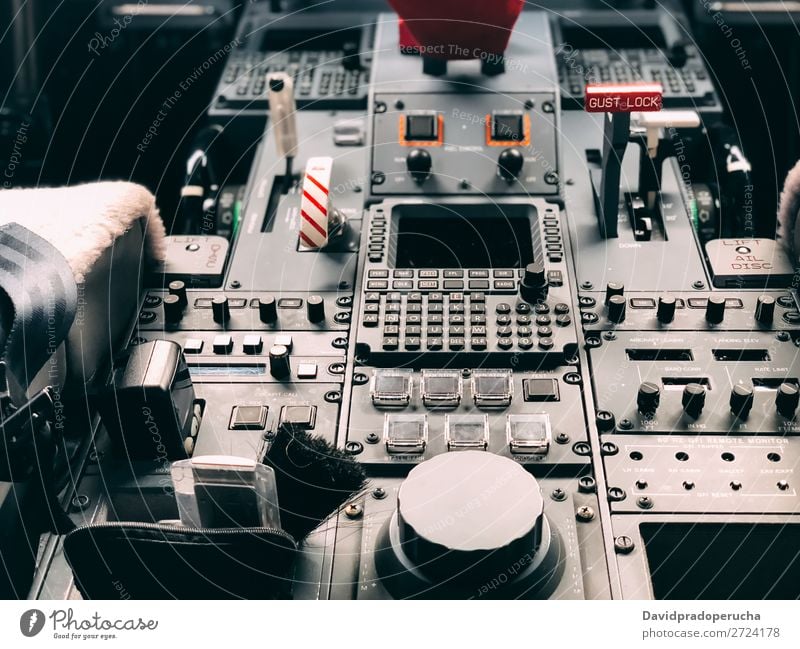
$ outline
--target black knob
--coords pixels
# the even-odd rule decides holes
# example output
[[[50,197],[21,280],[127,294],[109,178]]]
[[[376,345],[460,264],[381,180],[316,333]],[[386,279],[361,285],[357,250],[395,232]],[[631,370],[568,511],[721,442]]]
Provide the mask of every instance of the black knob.
[[[172,324],[178,323],[183,318],[184,307],[178,295],[171,294],[164,297],[163,301],[164,317],[166,322]]]
[[[325,306],[324,299],[318,295],[310,295],[307,300],[307,316],[309,321],[313,323],[325,322]]]
[[[682,396],[682,404],[684,412],[691,417],[696,418],[700,415],[705,404],[706,391],[703,385],[696,383],[689,383],[684,388]]]
[[[725,298],[718,296],[712,296],[707,299],[705,317],[709,324],[718,324],[723,323],[726,303]]]
[[[775,301],[773,297],[766,295],[758,296],[755,311],[755,319],[760,323],[764,325],[770,325],[773,321],[775,305]]]
[[[667,295],[659,297],[657,312],[657,317],[658,321],[664,324],[667,324],[672,322],[674,318],[676,306],[676,298],[671,295]]]
[[[637,396],[637,406],[639,411],[643,414],[654,414],[660,403],[660,388],[657,384],[650,382],[642,382],[639,388]]]
[[[282,378],[288,377],[291,373],[290,360],[290,356],[288,348],[283,345],[273,345],[269,351],[269,361],[270,373],[273,377]]]
[[[608,282],[606,288],[605,304],[608,305],[609,301],[611,297],[616,295],[620,296],[624,295],[624,284],[615,282]]]
[[[793,383],[785,382],[778,387],[776,398],[776,406],[779,413],[788,419],[793,418],[800,399],[800,392],[797,385]]]
[[[602,410],[597,412],[596,417],[596,424],[597,428],[600,433],[606,433],[615,430],[616,426],[616,422],[614,414],[609,411]]]
[[[521,152],[516,148],[507,148],[501,152],[498,158],[498,173],[500,177],[509,182],[514,181],[519,175],[522,169],[524,162],[524,158]]]
[[[259,318],[262,322],[267,324],[275,322],[277,319],[277,305],[275,297],[271,295],[269,295],[258,299]]]
[[[230,318],[230,308],[228,298],[225,296],[215,296],[212,300],[212,312],[214,321],[220,324],[226,323]]]
[[[186,290],[186,286],[184,282],[180,280],[175,280],[169,283],[168,288],[169,294],[176,295],[179,299],[181,303],[182,307],[186,307],[188,303],[187,293]]]
[[[753,406],[754,400],[754,392],[751,386],[741,384],[737,384],[732,387],[729,404],[731,412],[741,419],[746,419]]]
[[[545,298],[549,289],[546,272],[543,265],[539,262],[535,262],[527,265],[524,272],[524,275],[520,283],[519,288],[521,298],[527,302],[534,303]]]
[[[618,295],[614,295],[609,298],[607,308],[609,321],[616,323],[620,323],[625,320],[627,300],[624,296]]]
[[[408,153],[406,160],[407,168],[413,179],[418,183],[424,182],[431,175],[432,161],[430,153],[423,149],[415,148]]]

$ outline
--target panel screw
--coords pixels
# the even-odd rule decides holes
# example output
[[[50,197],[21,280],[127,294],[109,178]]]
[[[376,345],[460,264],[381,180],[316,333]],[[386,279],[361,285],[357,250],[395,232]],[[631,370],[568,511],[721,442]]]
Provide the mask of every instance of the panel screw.
[[[631,420],[626,418],[623,418],[619,423],[619,428],[625,430],[629,430],[633,428],[633,424]]]
[[[346,442],[345,449],[346,452],[351,455],[355,455],[360,454],[363,450],[363,446],[360,442],[354,441]]]
[[[776,338],[781,341],[788,341],[790,338],[790,334],[785,331],[781,331],[776,334]]]
[[[74,497],[71,501],[71,506],[73,510],[78,511],[83,511],[87,509],[90,503],[90,500],[88,496],[83,494],[79,494]]]
[[[633,551],[635,545],[633,541],[630,537],[625,535],[621,535],[614,539],[614,546],[616,553],[621,554],[628,554]]]
[[[701,290],[705,288],[705,284],[702,280],[697,280],[692,283],[692,287],[697,290]]]
[[[619,449],[615,443],[611,442],[603,442],[601,445],[601,450],[604,455],[614,455],[618,453]]]
[[[694,481],[684,481],[683,484],[683,488],[688,491],[693,490],[695,486],[695,485]]]
[[[741,489],[743,484],[739,481],[735,480],[730,482],[730,486],[732,490],[737,491]]]
[[[565,500],[567,496],[565,491],[560,488],[555,488],[551,493],[551,498],[555,501],[560,502]]]
[[[548,113],[553,113],[554,111],[554,107],[553,103],[549,101],[546,101],[542,103],[542,108],[543,112]]]
[[[648,482],[640,479],[635,482],[635,485],[637,489],[642,490],[646,489],[648,486]]]
[[[380,171],[374,171],[371,177],[372,183],[375,185],[381,185],[385,182],[386,178],[385,174]]]
[[[585,290],[591,290],[593,287],[593,283],[589,281],[585,281],[581,283],[581,288]]]
[[[377,444],[380,440],[380,438],[378,434],[374,432],[372,432],[367,435],[365,439],[367,443],[372,444]]]
[[[378,487],[372,491],[372,496],[374,499],[381,500],[387,497],[387,492],[382,487]]]
[[[525,109],[529,110],[533,108],[535,104],[534,100],[529,98],[525,100],[524,105]]]
[[[578,484],[578,488],[580,492],[585,493],[594,493],[596,490],[596,483],[593,477],[589,476],[584,476],[579,479]]]
[[[351,503],[345,506],[344,512],[347,517],[351,519],[356,519],[361,517],[363,513],[363,509],[361,505],[356,503]]]
[[[558,444],[566,444],[570,441],[570,437],[565,433],[562,432],[557,434],[555,439]]]
[[[237,280],[234,280],[230,282],[230,287],[233,289],[237,289],[241,287],[241,282]]]
[[[789,483],[785,480],[781,480],[777,483],[777,487],[781,490],[784,491],[789,489]]]
[[[654,504],[652,498],[648,496],[640,496],[637,500],[637,506],[642,509],[651,509]]]
[[[584,505],[580,507],[576,510],[576,520],[583,522],[587,522],[593,520],[595,516],[594,510],[589,506]]]
[[[623,488],[617,487],[612,487],[608,489],[608,499],[613,502],[618,502],[623,500],[627,497]]]
[[[552,171],[550,171],[545,174],[544,179],[545,183],[551,185],[556,185],[559,181],[559,177],[557,173]]]

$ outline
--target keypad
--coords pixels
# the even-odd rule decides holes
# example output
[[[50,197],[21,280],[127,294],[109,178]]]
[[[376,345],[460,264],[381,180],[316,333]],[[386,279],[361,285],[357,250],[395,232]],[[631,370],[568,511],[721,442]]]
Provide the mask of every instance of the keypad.
[[[533,307],[528,303],[505,299],[500,296],[488,296],[483,292],[409,292],[391,291],[387,293],[366,291],[362,315],[362,326],[368,330],[374,330],[380,340],[373,344],[375,351],[392,352],[451,352],[455,351],[506,352],[535,350],[547,352],[555,347],[554,339],[558,331],[572,323],[569,305],[563,302],[541,303]]]

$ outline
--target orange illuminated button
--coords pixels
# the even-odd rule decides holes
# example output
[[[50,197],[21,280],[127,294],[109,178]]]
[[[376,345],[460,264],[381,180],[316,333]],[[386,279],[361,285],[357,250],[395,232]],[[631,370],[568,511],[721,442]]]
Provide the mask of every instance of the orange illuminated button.
[[[663,89],[661,84],[639,83],[637,84],[595,84],[587,85],[585,91],[585,111],[590,112],[647,112],[660,111],[662,107]]]

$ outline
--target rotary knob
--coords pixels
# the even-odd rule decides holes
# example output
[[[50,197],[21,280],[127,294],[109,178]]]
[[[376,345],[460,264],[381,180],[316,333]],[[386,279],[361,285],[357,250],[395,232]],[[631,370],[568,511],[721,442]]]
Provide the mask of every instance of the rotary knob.
[[[225,324],[230,318],[230,307],[228,298],[225,296],[216,296],[212,298],[212,304],[211,302],[213,319],[217,324]]]
[[[625,321],[627,300],[623,295],[612,295],[607,302],[608,317],[609,321],[619,324]]]
[[[269,362],[270,374],[276,378],[287,378],[291,373],[289,349],[283,345],[273,345],[269,351]]]
[[[532,562],[531,556],[542,542],[544,522],[543,500],[537,480],[517,463],[507,458],[478,451],[465,451],[455,454],[442,454],[420,464],[411,470],[398,491],[397,522],[404,552],[420,571],[434,581],[479,582],[490,576],[506,573],[513,564],[527,556],[527,564]],[[457,485],[457,488],[442,488],[443,484]]]
[[[263,323],[268,324],[274,323],[277,319],[277,305],[275,297],[271,295],[268,295],[263,297],[259,298],[258,302],[259,318]]]
[[[741,419],[746,419],[754,403],[754,393],[753,388],[748,385],[737,384],[732,387],[729,404],[731,412]]]
[[[171,294],[164,297],[163,301],[164,317],[165,321],[169,324],[176,324],[182,319],[184,310],[184,305],[182,304],[179,295]]]
[[[416,148],[410,151],[406,158],[406,162],[407,168],[414,181],[421,184],[428,179],[431,173],[432,165],[432,159],[430,153],[424,149]]]
[[[663,324],[668,324],[672,322],[675,316],[676,304],[676,298],[671,295],[667,295],[659,297],[657,311],[657,320]]]
[[[706,392],[704,386],[698,383],[689,383],[684,388],[682,396],[682,404],[684,412],[691,417],[695,419],[699,417],[705,404]]]
[[[521,152],[516,148],[507,148],[502,151],[498,158],[498,175],[503,179],[509,182],[513,182],[518,177],[522,170],[524,163],[524,158]]]
[[[660,403],[660,387],[656,384],[652,382],[642,382],[639,388],[637,396],[637,405],[638,409],[642,414],[651,415],[655,413]]]
[[[527,302],[534,303],[545,298],[547,296],[549,288],[545,269],[543,265],[537,261],[526,266],[523,277],[519,286],[520,297]]]
[[[793,418],[800,399],[800,392],[796,384],[788,382],[783,382],[778,388],[776,396],[776,408],[781,415],[788,419]]]
[[[718,296],[712,296],[707,299],[705,316],[706,320],[709,324],[719,324],[723,322],[724,318],[726,303],[725,298]]]
[[[759,323],[766,326],[772,324],[774,315],[775,301],[773,297],[766,295],[761,295],[757,299],[754,316]]]
[[[609,301],[612,296],[624,296],[624,284],[616,282],[610,282],[606,284],[605,304],[608,305]]]
[[[168,284],[168,290],[170,295],[174,295],[178,297],[182,308],[185,308],[188,304],[188,300],[186,286],[184,282],[180,280],[174,280]]]
[[[325,306],[324,299],[318,295],[310,295],[307,300],[307,316],[309,321],[313,323],[325,322]]]

